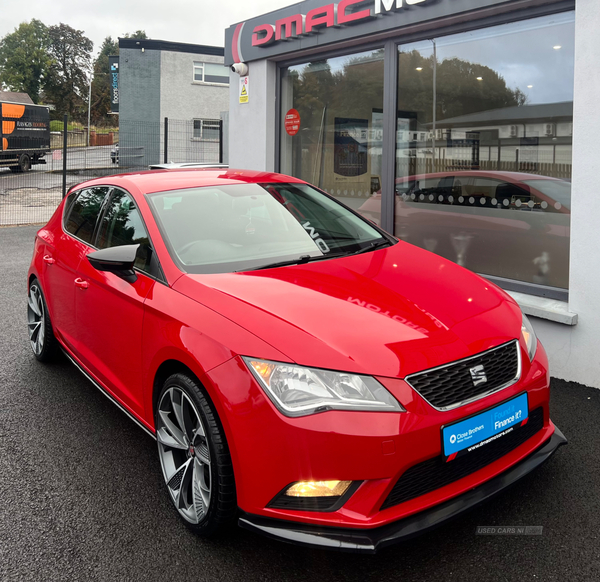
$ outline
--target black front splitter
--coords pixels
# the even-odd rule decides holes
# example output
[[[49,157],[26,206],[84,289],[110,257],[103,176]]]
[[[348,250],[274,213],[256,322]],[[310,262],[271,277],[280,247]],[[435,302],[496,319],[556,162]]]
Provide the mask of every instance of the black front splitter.
[[[548,460],[560,446],[566,444],[567,440],[559,429],[555,426],[555,432],[548,440],[529,456],[499,475],[471,490],[457,497],[419,513],[381,527],[370,529],[326,527],[262,517],[250,514],[243,514],[239,519],[239,526],[275,539],[293,544],[341,551],[373,554],[385,547],[421,534],[439,525],[480,504],[508,487]]]

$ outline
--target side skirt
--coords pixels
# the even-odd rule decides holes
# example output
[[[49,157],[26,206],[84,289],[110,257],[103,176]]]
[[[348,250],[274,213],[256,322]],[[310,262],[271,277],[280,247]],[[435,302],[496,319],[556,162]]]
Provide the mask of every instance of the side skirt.
[[[129,411],[123,406],[103,387],[73,358],[61,344],[61,349],[66,356],[73,364],[96,388],[115,405],[132,420],[149,435],[156,441],[156,435],[147,427],[142,423]]]

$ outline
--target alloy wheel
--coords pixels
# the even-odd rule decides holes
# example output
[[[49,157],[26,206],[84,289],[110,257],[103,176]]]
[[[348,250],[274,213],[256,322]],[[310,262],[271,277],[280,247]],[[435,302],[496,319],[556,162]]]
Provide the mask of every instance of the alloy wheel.
[[[35,283],[30,286],[28,297],[28,304],[27,313],[29,338],[32,349],[35,355],[39,357],[43,352],[46,332],[45,327],[45,315],[44,304],[39,287]]]
[[[159,404],[158,410],[156,432],[160,460],[164,478],[171,497],[179,513],[190,523],[197,524],[203,521],[207,514],[211,498],[211,458],[205,428],[197,408],[181,388],[173,386],[164,392]]]

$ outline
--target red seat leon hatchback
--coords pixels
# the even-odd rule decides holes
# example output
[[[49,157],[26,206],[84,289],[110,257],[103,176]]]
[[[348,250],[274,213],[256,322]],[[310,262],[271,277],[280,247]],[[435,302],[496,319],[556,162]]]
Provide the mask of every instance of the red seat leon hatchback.
[[[74,187],[38,234],[28,278],[28,323],[30,344],[38,361],[49,361],[61,349],[91,382],[156,440],[166,490],[182,519],[198,534],[209,535],[236,521],[241,526],[287,542],[368,553],[431,528],[492,496],[544,462],[566,439],[550,420],[548,361],[531,325],[512,298],[490,282],[434,254],[395,239],[325,193],[300,180],[276,174],[220,169],[155,171],[99,178]]]

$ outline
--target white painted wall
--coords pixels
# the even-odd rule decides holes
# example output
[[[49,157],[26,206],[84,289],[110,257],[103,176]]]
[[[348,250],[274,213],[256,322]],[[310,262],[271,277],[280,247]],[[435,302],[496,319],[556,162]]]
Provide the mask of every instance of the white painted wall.
[[[571,327],[532,318],[532,322],[549,355],[551,371],[553,376],[600,388],[600,190],[598,186],[598,162],[600,158],[600,115],[598,105],[600,101],[600,75],[596,74],[594,65],[600,58],[600,5],[597,0],[577,0],[576,9],[573,156],[569,309],[579,315],[577,326]]]
[[[231,168],[265,171],[273,171],[275,158],[275,127],[276,67],[275,63],[266,61],[257,61],[249,64],[249,103],[239,104],[239,77],[236,73],[230,72],[229,137],[229,164]]]
[[[174,120],[190,120],[194,118],[200,118],[219,119],[220,111],[227,111],[229,86],[193,82],[193,65],[195,61],[222,64],[225,58],[219,56],[161,51],[160,121],[167,117]]]

